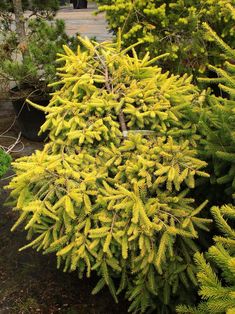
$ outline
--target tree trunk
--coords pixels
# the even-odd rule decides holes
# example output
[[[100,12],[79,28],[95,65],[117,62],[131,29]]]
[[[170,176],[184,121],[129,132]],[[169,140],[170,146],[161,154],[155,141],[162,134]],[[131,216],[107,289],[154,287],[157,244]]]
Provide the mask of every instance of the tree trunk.
[[[20,0],[13,0],[13,7],[15,16],[16,30],[18,37],[20,47],[23,43],[24,46],[26,43],[26,35],[25,26],[24,15],[22,5],[22,1]]]

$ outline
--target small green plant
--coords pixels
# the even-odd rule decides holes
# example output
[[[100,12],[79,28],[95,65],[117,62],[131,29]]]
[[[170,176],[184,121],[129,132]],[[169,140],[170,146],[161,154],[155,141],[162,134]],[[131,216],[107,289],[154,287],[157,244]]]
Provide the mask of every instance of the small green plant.
[[[211,211],[217,226],[224,236],[215,236],[214,239],[216,243],[215,245],[211,246],[205,258],[202,254],[198,253],[195,254],[195,259],[198,269],[197,277],[200,286],[199,289],[199,294],[203,301],[197,307],[179,306],[177,310],[178,313],[187,314],[212,314],[217,313],[221,314],[225,313],[230,314],[234,313],[235,309],[235,275],[234,271],[235,249],[235,231],[233,228],[233,224],[235,217],[235,207],[232,205],[225,205],[220,208],[214,206]]]
[[[161,60],[160,63],[163,69],[167,69],[177,74],[182,73],[191,73],[196,76],[204,72],[208,63],[213,64],[221,64],[220,52],[214,44],[205,39],[205,32],[202,26],[202,22],[207,22],[229,45],[234,45],[234,10],[235,0],[189,0],[185,1],[179,0],[175,1],[145,0],[97,0],[99,11],[106,12],[106,16],[111,30],[116,34],[120,27],[123,34],[123,43],[126,47],[140,40],[141,44],[137,49],[138,54],[143,56],[148,50],[152,57],[160,53],[169,52],[170,54],[168,60]]]
[[[187,197],[188,189],[193,190],[197,183],[197,178],[209,176],[203,170],[207,163],[197,158],[196,145],[200,138],[197,134],[197,125],[190,121],[189,114],[193,108],[200,107],[205,98],[191,82],[192,78],[185,75],[181,77],[163,73],[159,67],[151,65],[163,55],[151,60],[147,53],[142,60],[138,58],[133,46],[127,49],[121,50],[121,38],[116,44],[106,43],[99,44],[79,37],[83,50],[79,45],[76,53],[64,45],[65,54],[59,54],[59,61],[63,63],[58,69],[60,80],[50,86],[61,86],[54,94],[48,106],[42,107],[29,101],[31,105],[47,113],[47,119],[41,130],[48,130],[50,142],[41,151],[37,151],[31,156],[23,157],[14,163],[16,175],[9,185],[12,190],[10,196],[20,214],[12,230],[22,224],[28,232],[29,243],[21,249],[32,247],[47,253],[56,252],[59,267],[63,266],[64,271],[78,271],[81,278],[85,273],[89,278],[94,270],[101,277],[92,293],[98,293],[106,284],[116,301],[119,293],[124,290],[130,303],[130,312],[144,312],[149,308],[174,311],[176,300],[189,300],[193,295],[185,293],[197,284],[193,255],[198,249],[196,240],[201,229],[207,231],[210,220],[200,216],[200,212],[206,205],[206,201],[199,205],[192,198]],[[119,279],[119,288],[115,284],[113,278]],[[128,55],[129,50],[133,56]]]
[[[9,168],[11,162],[11,158],[10,155],[5,152],[1,147],[0,149],[0,177],[1,177],[6,173]]]

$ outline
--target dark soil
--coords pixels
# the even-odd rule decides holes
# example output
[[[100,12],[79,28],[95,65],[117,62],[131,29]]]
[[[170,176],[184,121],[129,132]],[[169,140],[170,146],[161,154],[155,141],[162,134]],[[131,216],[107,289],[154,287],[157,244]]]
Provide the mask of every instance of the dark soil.
[[[53,313],[76,314],[126,314],[128,305],[124,299],[120,297],[119,304],[115,303],[107,288],[95,296],[91,296],[91,292],[97,281],[97,278],[79,280],[76,273],[64,273],[60,270],[56,270],[56,261],[54,255],[48,255],[44,256],[40,253],[30,249],[18,253],[19,248],[26,244],[26,236],[25,232],[19,229],[11,234],[10,229],[16,219],[17,215],[12,209],[4,206],[3,205],[7,197],[7,192],[1,188],[8,183],[9,179],[0,179],[0,202],[1,206],[0,213],[0,313],[3,314]],[[1,136],[2,131],[8,128],[14,119],[14,115],[11,106],[8,104],[0,102],[0,145],[7,145],[10,139]],[[33,150],[42,148],[42,143],[30,142],[22,138],[24,145],[24,149],[20,152],[12,154],[14,158],[30,154]],[[7,134],[16,137],[19,131],[16,124]]]

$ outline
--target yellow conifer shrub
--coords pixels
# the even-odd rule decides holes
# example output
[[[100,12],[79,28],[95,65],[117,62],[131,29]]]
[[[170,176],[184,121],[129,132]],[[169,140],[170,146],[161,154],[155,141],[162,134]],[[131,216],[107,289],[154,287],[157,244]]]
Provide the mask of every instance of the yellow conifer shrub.
[[[98,293],[106,284],[116,301],[119,293],[124,290],[131,303],[129,312],[143,312],[149,307],[156,308],[167,307],[171,297],[171,304],[174,309],[174,299],[196,284],[195,270],[193,254],[197,249],[196,241],[199,229],[207,230],[209,220],[198,216],[207,203],[197,206],[191,198],[187,197],[187,189],[194,189],[198,177],[209,176],[202,170],[207,164],[197,158],[195,148],[198,141],[197,128],[188,117],[200,105],[204,98],[191,83],[191,78],[185,75],[181,77],[163,73],[159,67],[151,65],[157,58],[151,61],[147,53],[143,59],[138,59],[133,46],[125,50],[120,49],[120,39],[117,44],[105,43],[98,44],[87,39],[79,38],[81,44],[75,53],[65,46],[65,53],[58,56],[63,66],[57,69],[61,80],[52,84],[61,86],[54,94],[48,107],[44,108],[32,103],[33,106],[47,112],[47,119],[41,131],[48,130],[50,140],[41,151],[37,151],[32,155],[18,159],[14,164],[16,175],[10,183],[11,197],[20,215],[12,230],[21,224],[28,232],[29,243],[23,249],[32,247],[45,253],[56,252],[59,267],[63,266],[65,272],[77,270],[82,278],[85,273],[89,278],[94,271],[101,277],[92,293]],[[114,283],[113,278],[119,278],[119,287]]]

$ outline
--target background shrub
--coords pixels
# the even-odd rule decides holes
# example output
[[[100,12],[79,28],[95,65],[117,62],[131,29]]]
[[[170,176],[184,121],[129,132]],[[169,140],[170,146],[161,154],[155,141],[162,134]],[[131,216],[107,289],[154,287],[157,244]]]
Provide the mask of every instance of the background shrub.
[[[179,0],[175,1],[147,0],[97,0],[100,11],[105,11],[110,28],[115,34],[120,27],[123,34],[123,43],[126,47],[141,39],[142,43],[137,49],[137,52],[143,56],[147,50],[152,57],[160,53],[169,52],[170,56],[168,60],[162,60],[161,65],[164,70],[169,70],[175,73],[192,73],[196,75],[204,72],[208,63],[213,64],[221,64],[220,52],[216,46],[205,38],[205,32],[202,26],[202,22],[207,22],[227,43],[233,46],[235,44],[234,27],[234,0],[197,0],[183,1]]]
[[[27,87],[31,87],[35,90],[39,89],[45,92],[48,92],[47,85],[55,79],[56,75],[56,63],[57,53],[63,52],[62,46],[66,43],[71,47],[75,47],[77,43],[76,38],[70,37],[65,33],[65,24],[63,20],[55,20],[50,22],[42,19],[31,19],[28,24],[26,49],[25,49],[23,58],[20,58],[21,51],[19,49],[19,44],[17,36],[10,30],[7,35],[5,32],[6,39],[0,46],[0,75],[6,78],[10,81],[14,81],[19,89]]]

